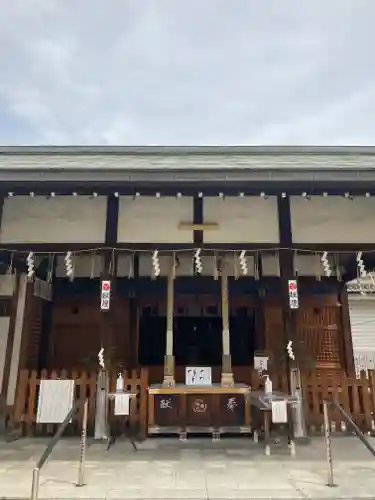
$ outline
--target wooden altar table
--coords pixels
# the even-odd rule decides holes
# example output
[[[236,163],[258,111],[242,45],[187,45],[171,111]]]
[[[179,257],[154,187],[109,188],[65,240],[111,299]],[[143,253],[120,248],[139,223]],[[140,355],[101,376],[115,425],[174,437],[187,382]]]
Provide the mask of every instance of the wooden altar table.
[[[220,434],[230,433],[235,434],[251,432],[250,401],[250,388],[243,384],[235,384],[231,387],[222,387],[219,383],[208,386],[190,386],[178,383],[175,387],[165,387],[160,384],[150,386],[148,400],[149,409],[148,418],[148,434],[179,434],[181,439],[185,439],[188,434],[202,434],[211,433],[214,439],[219,439]]]

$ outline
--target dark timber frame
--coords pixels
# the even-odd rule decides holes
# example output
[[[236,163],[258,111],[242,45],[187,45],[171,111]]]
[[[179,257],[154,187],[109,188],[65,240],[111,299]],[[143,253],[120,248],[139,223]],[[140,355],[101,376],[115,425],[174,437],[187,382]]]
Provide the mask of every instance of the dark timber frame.
[[[258,196],[262,193],[278,198],[279,244],[205,244],[203,231],[195,230],[192,244],[169,243],[156,245],[160,252],[199,248],[206,250],[280,250],[280,268],[285,300],[283,313],[286,332],[294,332],[294,321],[287,304],[286,281],[294,276],[293,249],[347,253],[350,260],[358,250],[375,251],[375,244],[362,243],[324,244],[310,243],[293,245],[290,218],[290,196],[303,194],[338,196],[375,196],[375,147],[169,147],[0,147],[0,199],[11,193],[15,196],[33,194],[49,197],[52,192],[57,196],[88,195],[95,193],[108,196],[105,236],[105,243],[76,244],[8,244],[7,249],[27,252],[54,253],[99,248],[104,257],[101,278],[108,277],[114,248],[138,251],[155,249],[154,243],[142,244],[117,243],[117,232],[120,195],[155,196],[157,192],[162,196],[193,196],[192,223],[199,224],[204,222],[204,198],[216,196]],[[109,315],[102,313],[102,339],[107,343],[110,339]],[[346,303],[345,292],[340,293],[344,325],[348,322],[345,317]],[[352,352],[346,351],[347,369],[352,367]],[[131,323],[136,323],[136,304],[132,304]],[[138,258],[135,254],[134,275],[138,275]],[[138,159],[142,160],[136,168],[132,163]],[[14,259],[14,263],[21,269],[23,264]],[[113,294],[116,294],[116,283],[113,279]],[[353,278],[349,270],[345,279]],[[344,328],[350,336],[350,325]],[[115,161],[119,162],[116,168],[112,167]],[[101,166],[94,165],[97,158]]]
[[[103,266],[101,276],[101,280],[111,279],[111,301],[113,301],[116,291],[116,285],[115,281],[117,265],[117,255],[110,249],[116,246],[117,238],[118,219],[119,211],[119,199],[113,195],[109,195],[107,199],[106,226],[105,227],[105,246],[109,248],[103,251]],[[105,362],[108,370],[108,365],[110,362],[110,357],[112,346],[112,333],[113,323],[112,325],[113,316],[107,312],[103,312],[101,315],[101,320],[100,329],[101,345],[104,349]]]
[[[88,146],[36,147],[0,147],[0,196],[7,196],[9,192],[19,195],[26,195],[32,192],[36,195],[49,196],[52,191],[58,196],[71,195],[74,191],[80,195],[109,195],[111,202],[116,204],[115,196],[128,195],[155,196],[156,192],[163,196],[175,196],[179,193],[194,198],[193,222],[200,223],[203,219],[204,198],[222,193],[226,196],[250,195],[255,197],[265,192],[268,196],[288,197],[301,194],[316,195],[343,196],[348,193],[352,196],[375,195],[375,147],[248,147],[244,146],[222,147],[172,147],[168,146],[144,147],[94,147]],[[374,244],[319,244],[313,243],[297,244],[300,250],[341,252],[369,251],[374,250]],[[72,245],[12,244],[15,250],[32,250],[40,252],[76,250],[92,247],[102,247],[102,243],[82,244],[78,242]],[[202,231],[194,231],[194,243],[183,248],[212,248],[213,245],[204,245]],[[115,247],[141,250],[154,248],[151,244],[132,245],[117,242]],[[231,249],[257,250],[259,244],[249,243],[238,245],[231,245]],[[181,246],[173,243],[157,246],[161,250],[176,250]],[[120,159],[119,167],[113,168],[111,161]],[[272,249],[274,245],[262,244],[262,250]],[[214,249],[225,249],[229,245],[217,244]],[[139,166],[132,165],[137,158],[142,160]],[[94,166],[97,158],[102,167]],[[65,160],[69,168],[63,167]],[[290,243],[288,247],[298,247]]]

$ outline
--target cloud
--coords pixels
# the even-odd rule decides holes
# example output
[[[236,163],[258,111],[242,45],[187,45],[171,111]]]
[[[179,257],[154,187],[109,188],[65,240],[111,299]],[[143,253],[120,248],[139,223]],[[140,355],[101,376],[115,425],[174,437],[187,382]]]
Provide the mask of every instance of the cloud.
[[[375,144],[375,68],[373,61],[375,3],[371,0],[294,1],[218,0],[112,0],[108,2],[101,0],[14,0],[8,3],[3,0],[0,22],[0,143],[5,144],[357,144]]]

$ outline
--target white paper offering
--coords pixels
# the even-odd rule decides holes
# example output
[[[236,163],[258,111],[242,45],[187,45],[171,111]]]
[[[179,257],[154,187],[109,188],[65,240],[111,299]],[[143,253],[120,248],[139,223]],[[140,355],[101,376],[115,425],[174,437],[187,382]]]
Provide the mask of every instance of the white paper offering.
[[[185,385],[193,385],[208,386],[212,385],[212,371],[211,367],[186,367],[185,376]]]
[[[40,382],[39,399],[38,397],[37,423],[54,424],[58,424],[63,422],[73,407],[75,380],[41,380]]]
[[[286,423],[287,421],[287,402],[285,401],[272,401],[271,405],[272,411],[272,422],[275,423]]]
[[[259,371],[267,371],[268,363],[268,357],[266,356],[255,356],[254,359],[254,368]]]
[[[130,401],[131,395],[126,393],[122,394],[115,394],[115,401],[114,412],[115,416],[128,415],[130,414]]]

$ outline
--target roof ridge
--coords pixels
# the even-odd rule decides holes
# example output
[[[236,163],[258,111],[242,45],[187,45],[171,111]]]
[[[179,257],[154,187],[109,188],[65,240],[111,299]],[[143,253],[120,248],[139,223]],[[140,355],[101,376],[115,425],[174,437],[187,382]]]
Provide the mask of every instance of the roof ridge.
[[[350,145],[344,146],[294,145],[270,145],[266,146],[256,145],[227,145],[223,146],[215,145],[188,146],[166,145],[136,145],[132,146],[86,145],[36,145],[8,146],[4,145],[0,147],[0,155],[67,154],[88,154],[97,155],[101,154],[114,155],[128,155],[132,154],[137,155],[184,155],[203,154],[238,155],[355,155],[375,155],[375,146],[360,146]]]

